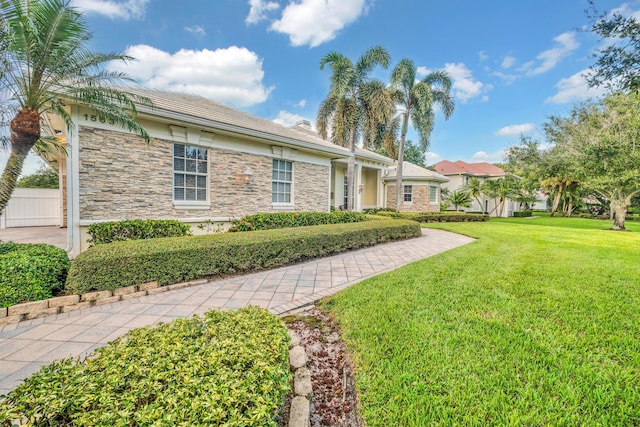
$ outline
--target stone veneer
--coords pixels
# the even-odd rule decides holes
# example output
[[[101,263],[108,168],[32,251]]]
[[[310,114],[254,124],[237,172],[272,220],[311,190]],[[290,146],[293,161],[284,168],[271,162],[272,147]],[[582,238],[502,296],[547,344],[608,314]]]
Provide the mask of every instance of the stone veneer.
[[[176,209],[173,204],[172,193],[172,141],[154,138],[148,145],[141,137],[120,132],[86,127],[81,127],[79,132],[80,146],[79,167],[80,189],[80,221],[132,219],[238,217],[259,212],[275,212],[271,200],[272,157],[244,153],[217,148],[208,148],[211,209],[197,210]],[[293,195],[296,211],[328,211],[327,197],[330,168],[293,160],[294,174]],[[243,169],[246,165],[253,171],[250,184],[244,182]]]
[[[401,206],[400,211],[405,212],[439,212],[440,209],[439,204],[433,204],[429,202],[430,185],[437,185],[428,183],[423,185],[414,183],[406,185],[412,185],[413,197],[412,196],[413,201],[411,203],[401,202]],[[386,187],[387,189],[387,207],[394,208],[396,207],[396,191],[395,182],[392,181],[387,183]]]

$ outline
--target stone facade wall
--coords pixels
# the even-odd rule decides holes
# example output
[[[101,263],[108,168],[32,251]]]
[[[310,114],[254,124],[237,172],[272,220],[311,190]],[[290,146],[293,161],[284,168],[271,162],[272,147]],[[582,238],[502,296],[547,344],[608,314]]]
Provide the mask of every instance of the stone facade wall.
[[[260,212],[274,212],[271,200],[272,157],[255,155],[216,148],[208,148],[211,209],[176,209],[173,204],[172,181],[172,141],[153,139],[149,145],[140,137],[120,132],[81,127],[79,168],[80,186],[80,219],[84,221],[95,220],[149,219],[235,217]],[[324,211],[328,210],[329,167],[294,161],[294,190],[295,211]],[[245,183],[244,167],[250,168],[253,174],[249,183]]]
[[[400,211],[405,212],[439,212],[439,204],[432,204],[429,202],[430,192],[430,186],[428,183],[424,185],[409,184],[407,185],[412,185],[412,198],[413,200],[410,204],[403,201],[401,203]],[[394,182],[388,182],[386,186],[387,192],[387,207],[394,208],[396,207],[396,188]]]

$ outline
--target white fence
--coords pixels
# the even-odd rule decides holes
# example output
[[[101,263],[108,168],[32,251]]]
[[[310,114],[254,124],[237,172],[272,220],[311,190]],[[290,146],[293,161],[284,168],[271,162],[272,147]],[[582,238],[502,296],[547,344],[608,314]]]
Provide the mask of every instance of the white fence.
[[[60,192],[58,189],[42,189],[16,188],[13,193],[4,213],[0,218],[0,228],[43,226],[61,225],[61,217]]]

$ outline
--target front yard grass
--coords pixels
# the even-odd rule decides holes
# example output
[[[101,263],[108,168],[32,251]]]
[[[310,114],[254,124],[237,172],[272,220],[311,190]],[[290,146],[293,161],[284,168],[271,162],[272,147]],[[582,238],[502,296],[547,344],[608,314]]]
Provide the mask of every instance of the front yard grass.
[[[484,223],[454,223],[428,225],[478,238],[476,242],[360,283],[327,300],[323,306],[338,320],[356,365],[356,380],[362,414],[368,426],[483,425],[640,425],[640,264],[639,260],[640,224],[626,223],[633,233],[606,231],[611,222],[584,219],[542,218],[494,220]]]

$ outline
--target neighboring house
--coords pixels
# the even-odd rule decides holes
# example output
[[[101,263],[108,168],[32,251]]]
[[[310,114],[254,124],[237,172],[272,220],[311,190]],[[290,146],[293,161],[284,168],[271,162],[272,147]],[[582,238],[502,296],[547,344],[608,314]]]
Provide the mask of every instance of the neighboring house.
[[[403,193],[401,196],[401,211],[421,212],[432,211],[438,212],[440,210],[441,194],[440,184],[446,184],[449,180],[447,177],[432,171],[423,168],[408,162],[403,162]],[[382,178],[386,184],[387,194],[387,206],[395,208],[396,204],[396,181],[397,171],[395,165],[388,169],[386,175]]]
[[[446,160],[434,164],[433,167],[436,172],[446,177],[450,180],[442,186],[451,192],[463,189],[468,183],[471,178],[478,178],[482,184],[487,181],[506,177],[509,173],[494,165],[485,162],[473,163],[468,163],[461,161],[453,162]],[[487,197],[484,194],[481,198],[482,205],[479,205],[477,200],[473,199],[472,205],[468,208],[463,208],[467,212],[480,212],[491,213],[492,216],[496,216],[500,213],[495,209],[497,201]],[[502,217],[512,216],[514,211],[519,211],[518,203],[512,200],[506,199]]]
[[[67,133],[66,127],[58,116],[45,117],[56,134],[67,143],[67,157],[47,160],[59,171],[64,195],[63,223],[68,226],[69,250],[72,256],[87,248],[86,228],[93,223],[131,219],[175,219],[195,225],[209,221],[229,223],[231,219],[260,212],[299,211],[327,211],[345,206],[345,177],[350,151],[318,137],[306,120],[293,127],[282,126],[199,96],[145,89],[130,89],[151,99],[154,107],[139,106],[137,121],[150,133],[151,141],[148,145],[143,138],[125,130],[83,107],[67,102],[67,108],[75,125],[75,130]],[[387,177],[394,160],[359,148],[355,154],[355,210],[396,205],[387,201],[389,186],[396,186]],[[414,175],[404,174],[408,187],[415,187],[411,203],[405,203],[403,210],[416,210],[418,206],[434,207],[428,199],[439,198],[437,191],[430,193],[419,188],[437,184],[447,179],[413,166]]]

